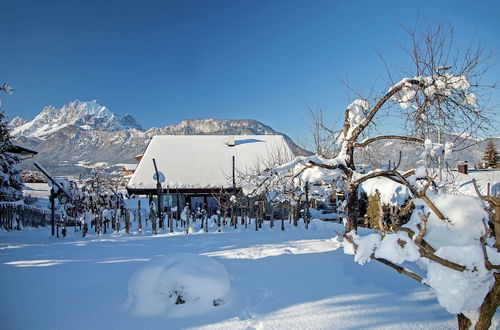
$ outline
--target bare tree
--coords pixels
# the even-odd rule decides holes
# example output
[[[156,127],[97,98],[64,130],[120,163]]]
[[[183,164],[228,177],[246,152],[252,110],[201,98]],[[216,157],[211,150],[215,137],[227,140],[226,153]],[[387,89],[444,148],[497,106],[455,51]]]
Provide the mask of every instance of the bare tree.
[[[484,84],[484,75],[490,67],[489,63],[493,54],[486,53],[482,42],[474,40],[464,49],[459,48],[454,46],[454,28],[449,24],[440,24],[421,31],[414,29],[406,28],[411,40],[411,46],[405,50],[412,60],[413,66],[411,73],[415,77],[436,77],[442,82],[456,88],[449,88],[439,91],[436,85],[426,86],[422,93],[418,93],[413,101],[414,105],[406,107],[403,100],[403,113],[408,132],[413,135],[428,136],[432,133],[436,133],[439,144],[442,133],[454,138],[455,145],[462,141],[464,136],[475,136],[489,128],[486,124],[491,118],[491,112],[487,111],[488,94],[485,94],[485,87],[495,87],[496,83]],[[466,76],[466,81],[461,78]]]
[[[376,141],[395,140],[423,144],[425,156],[437,156],[439,160],[453,144],[442,145],[443,134],[456,137],[452,142],[457,143],[464,136],[476,135],[488,127],[490,112],[484,101],[484,85],[480,81],[488,67],[489,55],[485,54],[481,42],[462,50],[453,45],[453,29],[447,25],[440,25],[418,32],[414,29],[408,29],[412,47],[407,51],[414,65],[407,73],[407,77],[389,86],[388,90],[373,98],[367,99],[360,98],[353,101],[346,109],[342,129],[335,139],[340,146],[340,152],[332,159],[325,159],[320,155],[298,158],[292,162],[273,170],[293,178],[314,177],[318,180],[345,180],[347,197],[345,231],[342,235],[352,246],[353,254],[357,254],[360,241],[356,232],[359,213],[358,187],[365,181],[379,177],[385,177],[407,188],[415,200],[420,200],[425,208],[414,210],[420,222],[413,230],[407,227],[400,227],[396,236],[386,235],[385,226],[381,226],[380,242],[389,237],[401,247],[410,246],[418,251],[419,258],[429,260],[447,269],[477,277],[477,269],[440,256],[436,253],[437,249],[426,241],[428,221],[430,217],[438,222],[452,222],[429,196],[429,190],[436,189],[431,166],[422,159],[423,170],[410,181],[397,171],[400,159],[395,161],[393,167],[364,174],[356,169],[355,150],[369,146]],[[498,265],[492,265],[485,252],[482,260],[476,260],[482,266],[488,279],[496,278],[479,309],[479,318],[475,329],[487,328],[499,302],[497,298],[500,290],[498,282]],[[406,134],[372,135],[370,131],[385,114],[400,112]],[[376,256],[377,246],[373,245],[370,257],[422,283],[424,279],[417,274],[407,270],[392,261]],[[457,315],[460,327],[465,328],[472,322],[460,311]],[[322,116],[315,116],[317,127],[321,126]],[[317,175],[318,169],[329,171],[328,175]],[[490,233],[486,230],[482,240]],[[318,134],[314,139],[321,141]],[[438,143],[430,142],[436,138]]]
[[[308,107],[309,127],[312,139],[311,143],[312,145],[312,150],[314,150],[315,154],[320,155],[323,157],[333,157],[338,151],[338,146],[336,143],[337,138],[339,134],[339,130],[335,130],[331,129],[331,125],[327,124],[325,121],[324,109],[319,106],[314,109]],[[334,128],[337,125],[333,125]]]
[[[348,211],[346,232],[355,229],[358,210],[357,193],[359,182],[352,177],[356,170],[354,155],[355,148],[364,148],[379,140],[395,140],[422,143],[434,133],[438,135],[438,143],[441,143],[441,134],[447,133],[456,137],[453,142],[457,142],[461,136],[474,136],[488,127],[491,114],[483,103],[485,86],[480,82],[488,67],[489,54],[484,55],[484,46],[480,43],[469,47],[463,51],[453,47],[453,30],[451,26],[442,24],[417,33],[415,29],[407,29],[412,45],[407,51],[411,58],[414,67],[406,73],[412,78],[405,78],[389,87],[388,91],[373,99],[371,104],[365,99],[357,99],[346,109],[342,131],[337,135],[336,140],[342,143],[340,154],[344,161],[334,165],[322,164],[312,164],[329,168],[344,168],[348,183]],[[360,140],[372,126],[377,124],[377,116],[384,112],[394,112],[394,105],[399,105],[407,135],[378,135]],[[316,117],[317,122],[322,117]],[[321,125],[320,120],[316,125]]]

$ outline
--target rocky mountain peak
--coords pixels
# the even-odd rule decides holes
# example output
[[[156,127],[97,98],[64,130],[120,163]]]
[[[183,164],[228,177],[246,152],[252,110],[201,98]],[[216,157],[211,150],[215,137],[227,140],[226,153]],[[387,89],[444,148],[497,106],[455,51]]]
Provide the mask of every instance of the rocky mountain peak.
[[[74,100],[58,108],[52,105],[45,106],[39,114],[31,121],[22,123],[18,120],[17,123],[11,122],[13,130],[11,134],[14,136],[36,137],[40,138],[63,128],[69,125],[74,125],[89,130],[112,131],[131,129],[135,129],[142,130],[142,126],[130,115],[126,115],[121,119],[106,107],[99,104],[96,100],[83,102],[78,100]]]
[[[18,116],[16,117],[15,117],[8,123],[8,127],[11,129],[22,125],[28,122],[24,119]]]
[[[175,135],[184,134],[247,134],[251,135],[270,134],[278,134],[272,128],[252,119],[241,119],[237,120],[233,119],[222,119],[208,118],[206,119],[186,119],[175,125],[166,126],[163,128],[153,128],[148,131],[157,134],[171,134]]]

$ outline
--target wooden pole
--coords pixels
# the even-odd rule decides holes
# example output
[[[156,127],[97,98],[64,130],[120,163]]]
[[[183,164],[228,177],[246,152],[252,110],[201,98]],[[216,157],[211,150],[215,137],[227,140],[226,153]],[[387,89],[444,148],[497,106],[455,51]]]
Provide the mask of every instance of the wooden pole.
[[[190,233],[189,232],[189,227],[191,211],[190,210],[190,204],[188,203],[186,203],[187,208],[186,213],[185,230],[186,234]]]
[[[168,203],[167,208],[169,212],[167,213],[168,215],[168,224],[171,234],[174,230],[173,229],[173,215],[171,211],[171,208],[172,206],[170,202],[171,200],[171,198],[169,190],[169,185],[167,185],[167,199]]]
[[[55,195],[53,187],[52,186],[50,193],[51,214],[51,231],[53,237],[55,234]]]
[[[160,178],[155,159],[153,157],[153,162],[156,174],[157,188],[157,207],[158,217],[159,227],[163,229],[163,224],[162,211],[161,206],[162,208],[162,188],[160,180]]]
[[[257,208],[254,213],[255,215],[255,220],[254,218],[255,226],[255,231],[258,231],[258,226],[259,220],[258,222],[259,213],[258,204],[255,204],[254,202],[253,206],[254,210],[257,205]]]
[[[309,184],[310,183],[306,182],[305,191],[306,202],[305,219],[305,228],[308,229],[309,217]]]
[[[138,231],[141,232],[142,232],[141,214],[141,202],[142,201],[138,200]]]
[[[285,214],[284,210],[285,208],[285,204],[282,204],[281,219],[281,230],[284,231],[285,229],[284,222]]]
[[[233,189],[233,194],[236,194],[236,188],[235,171],[235,156],[232,156],[232,173]]]

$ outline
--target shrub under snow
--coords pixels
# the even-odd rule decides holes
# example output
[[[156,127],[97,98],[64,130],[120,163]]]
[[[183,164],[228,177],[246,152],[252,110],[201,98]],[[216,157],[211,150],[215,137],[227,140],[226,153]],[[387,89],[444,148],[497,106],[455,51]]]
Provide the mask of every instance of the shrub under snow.
[[[186,314],[202,314],[209,311],[218,306],[227,302],[231,288],[228,272],[224,266],[212,258],[189,253],[179,253],[177,254],[170,254],[148,263],[145,267],[137,271],[130,280],[128,290],[129,294],[128,301],[128,306],[136,315],[158,315],[167,314],[171,316],[180,316]]]
[[[466,267],[465,271],[459,271],[445,266],[420,256],[416,243],[404,232],[388,233],[384,236],[377,233],[360,236],[353,232],[349,233],[357,247],[354,251],[352,245],[346,242],[344,249],[346,253],[355,255],[355,261],[362,264],[370,261],[372,256],[385,259],[399,265],[405,262],[416,262],[422,268],[424,281],[435,292],[440,303],[451,313],[457,314],[461,312],[478,310],[494,282],[493,271],[486,269],[480,239],[485,233],[485,225],[483,221],[487,220],[488,216],[481,201],[476,197],[454,195],[443,193],[428,192],[428,196],[447,218],[447,220],[440,220],[421,199],[413,199],[416,207],[408,224],[403,226],[411,228],[417,235],[421,221],[419,214],[430,212],[427,222],[427,233],[424,238],[436,249],[434,255]],[[487,245],[488,256],[491,261],[495,262],[500,258],[500,254]]]

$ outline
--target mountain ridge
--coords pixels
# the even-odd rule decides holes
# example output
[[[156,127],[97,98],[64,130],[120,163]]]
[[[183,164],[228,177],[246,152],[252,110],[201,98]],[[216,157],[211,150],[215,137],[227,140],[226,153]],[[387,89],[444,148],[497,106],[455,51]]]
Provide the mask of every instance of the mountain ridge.
[[[126,113],[121,119],[106,107],[99,104],[97,100],[89,101],[80,101],[77,99],[67,103],[58,109],[56,106],[51,105],[43,107],[40,113],[31,121],[27,121],[19,117],[14,118],[9,124],[12,136],[25,136],[42,138],[68,125],[75,125],[86,129],[115,131],[134,128],[139,130],[143,130],[142,126],[138,123],[132,115]]]
[[[12,136],[15,141],[38,151],[36,161],[42,163],[48,169],[59,175],[74,175],[81,171],[82,164],[105,162],[110,164],[131,163],[135,162],[134,156],[143,152],[151,138],[155,135],[191,135],[195,134],[204,135],[251,135],[274,134],[283,135],[285,140],[295,154],[300,155],[310,154],[308,151],[297,146],[289,137],[254,119],[221,119],[211,118],[185,119],[177,124],[163,127],[154,127],[144,130],[132,115],[126,115],[120,118],[105,107],[94,101],[83,102],[76,100],[66,104],[62,107],[46,106],[32,121],[27,121],[19,117],[14,118],[9,124]],[[22,165],[28,169],[33,169],[32,160],[26,160]]]
[[[83,102],[76,100],[67,104],[59,109],[52,106],[44,107],[39,115],[29,122],[19,117],[14,118],[9,124],[13,139],[18,142],[40,152],[35,159],[59,175],[74,175],[81,171],[83,164],[93,164],[103,162],[111,164],[135,163],[134,155],[143,153],[150,139],[155,135],[190,135],[194,134],[205,135],[247,135],[278,134],[283,135],[285,140],[296,155],[307,155],[311,153],[295,144],[289,137],[254,119],[223,119],[209,118],[185,119],[176,124],[162,127],[154,127],[144,130],[132,115],[126,115],[121,118],[95,101]],[[356,151],[355,155],[357,163],[371,164],[374,168],[386,166],[390,159],[393,164],[398,163],[400,150],[402,155],[400,170],[414,167],[422,152],[422,146],[394,140],[382,140],[374,143],[368,148]],[[473,143],[472,147],[452,153],[451,167],[455,167],[458,161],[468,161],[471,167],[480,163],[487,139],[480,140],[470,138],[468,142]],[[28,169],[34,169],[31,159],[21,164]],[[493,137],[496,146],[500,149],[500,139]],[[55,114],[55,119],[47,118],[51,113]],[[75,118],[66,118],[74,114]],[[452,141],[457,137],[449,137]],[[85,107],[92,108],[85,111]]]

